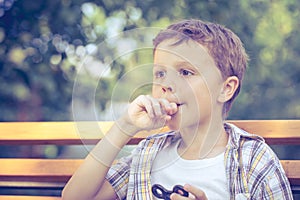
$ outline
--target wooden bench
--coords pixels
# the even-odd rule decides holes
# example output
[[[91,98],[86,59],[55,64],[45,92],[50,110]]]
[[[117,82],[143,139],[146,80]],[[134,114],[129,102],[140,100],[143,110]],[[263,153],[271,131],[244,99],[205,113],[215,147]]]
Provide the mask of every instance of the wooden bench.
[[[102,138],[104,133],[111,127],[112,122],[2,122],[0,125],[0,145],[68,145],[91,145],[96,144]],[[18,158],[0,158],[0,190],[32,190],[36,191],[53,190],[61,190],[82,161],[82,159],[66,159],[62,158],[58,159],[19,158]],[[233,123],[249,132],[263,136],[268,144],[296,145],[300,145],[300,120],[238,120],[229,122]],[[297,195],[300,194],[300,157],[295,160],[281,160],[283,166],[286,172],[292,186],[293,194]],[[4,194],[0,195],[0,200],[9,199],[19,200],[36,199],[55,200],[61,198],[58,196],[50,196],[42,192],[43,195],[32,196],[17,192],[13,194]],[[154,132],[141,132],[130,141],[129,144],[136,144],[148,135]]]

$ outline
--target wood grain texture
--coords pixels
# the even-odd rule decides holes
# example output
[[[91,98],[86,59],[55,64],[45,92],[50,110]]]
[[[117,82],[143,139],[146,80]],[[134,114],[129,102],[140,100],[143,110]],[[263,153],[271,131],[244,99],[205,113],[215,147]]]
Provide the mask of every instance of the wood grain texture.
[[[105,134],[109,130],[113,123],[114,122],[108,121],[106,122],[10,122],[0,123],[0,144],[4,145],[14,145],[25,144],[29,145],[34,144],[54,144],[61,145],[84,144],[96,144]],[[262,136],[268,144],[300,144],[300,120],[233,120],[228,122],[232,123],[245,130],[248,132]],[[132,138],[129,144],[136,144],[149,135],[161,132],[168,131],[167,127],[159,130],[139,132],[136,136]]]
[[[103,137],[113,124],[110,120],[105,122],[0,122],[0,145],[45,145],[49,144],[60,145],[72,145],[95,144]],[[83,161],[82,159],[52,159],[12,158],[0,158],[0,188],[17,188],[22,189],[26,188],[43,190],[44,189],[62,189],[65,184]],[[300,145],[300,120],[232,120],[227,122],[234,124],[248,132],[262,136],[268,144],[295,145]],[[292,186],[294,192],[299,193],[300,189],[300,159],[296,160],[281,160],[282,165]],[[24,195],[18,196],[4,195],[0,195],[0,200],[39,200],[57,200],[61,197],[35,196],[28,196]],[[167,131],[170,131],[166,128],[162,129],[138,133],[128,144],[136,144],[149,135]]]

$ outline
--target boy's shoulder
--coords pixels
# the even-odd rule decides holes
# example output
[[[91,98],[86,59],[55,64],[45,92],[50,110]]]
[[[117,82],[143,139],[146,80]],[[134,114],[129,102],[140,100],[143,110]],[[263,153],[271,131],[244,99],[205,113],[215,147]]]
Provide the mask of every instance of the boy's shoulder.
[[[276,155],[270,147],[261,136],[249,133],[246,131],[232,124],[230,124],[226,123],[226,125],[230,127],[231,131],[230,132],[231,141],[230,141],[234,148],[238,149],[240,151],[243,158],[242,160],[248,165],[248,167],[252,166],[253,163],[257,163],[257,167],[255,168],[262,168],[271,163],[273,163],[274,167],[280,167],[279,159],[278,159]]]
[[[228,144],[233,147],[235,148],[239,148],[241,143],[241,142],[252,143],[257,143],[264,144],[265,142],[265,141],[261,136],[254,134],[248,132],[240,128],[233,124],[229,123],[224,123],[224,126],[226,131],[229,135],[229,140]]]

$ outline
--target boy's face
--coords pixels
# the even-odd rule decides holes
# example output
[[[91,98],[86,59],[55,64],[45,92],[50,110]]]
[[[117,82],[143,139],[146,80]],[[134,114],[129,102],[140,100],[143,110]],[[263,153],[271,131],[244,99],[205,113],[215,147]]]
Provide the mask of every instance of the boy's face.
[[[154,54],[153,81],[154,82],[152,92],[154,98],[164,98],[171,102],[175,102],[178,106],[178,112],[172,116],[172,120],[167,124],[171,129],[176,130],[189,127],[197,126],[203,123],[210,123],[210,120],[214,117],[221,117],[222,113],[222,103],[218,101],[218,97],[220,94],[223,84],[223,80],[220,71],[216,66],[212,58],[208,53],[205,47],[193,41],[184,42],[175,46],[170,45],[176,41],[172,40],[166,40],[159,44]]]

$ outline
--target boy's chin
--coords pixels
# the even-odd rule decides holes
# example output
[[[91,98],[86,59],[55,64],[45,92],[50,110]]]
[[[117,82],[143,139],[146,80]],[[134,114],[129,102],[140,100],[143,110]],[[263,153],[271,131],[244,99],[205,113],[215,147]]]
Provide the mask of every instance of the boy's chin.
[[[180,127],[179,126],[180,123],[179,123],[174,120],[172,120],[168,122],[167,123],[166,125],[170,130],[175,131],[179,130]]]

